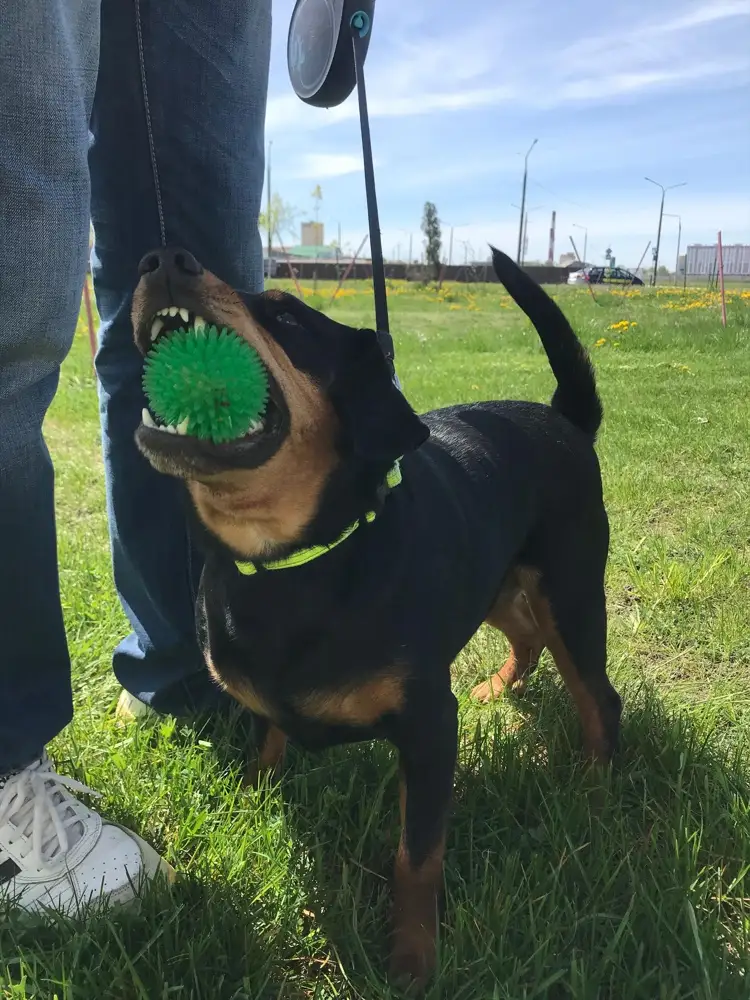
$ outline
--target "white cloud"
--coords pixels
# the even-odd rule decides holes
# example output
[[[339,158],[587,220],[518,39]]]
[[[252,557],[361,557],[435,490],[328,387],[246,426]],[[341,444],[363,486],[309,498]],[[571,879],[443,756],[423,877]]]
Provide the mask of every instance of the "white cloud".
[[[467,89],[405,91],[405,97],[391,91],[373,88],[368,104],[369,115],[374,118],[397,118],[451,111],[470,110],[510,103],[519,99],[519,92],[512,86],[471,88]],[[270,134],[289,128],[302,128],[309,131],[357,119],[359,110],[353,97],[343,105],[332,109],[313,109],[306,106],[295,98],[291,100],[286,96],[278,98],[271,98],[268,103],[267,128]]]
[[[362,171],[363,163],[361,154],[333,153],[312,153],[303,155],[297,169],[293,170],[292,176],[303,179],[308,178],[321,179],[342,176]]]
[[[516,90],[512,86],[498,87],[474,88],[462,91],[454,90],[447,92],[423,92],[404,97],[390,97],[377,99],[371,102],[371,113],[380,117],[398,117],[447,111],[475,109],[507,103],[518,98]]]
[[[266,129],[268,134],[272,136],[288,130],[300,130],[309,131],[356,118],[358,113],[356,105],[351,99],[345,104],[333,109],[311,108],[300,101],[294,93],[284,93],[283,95],[271,96],[268,101],[266,119]]]
[[[694,9],[681,17],[630,30],[615,29],[610,35],[584,37],[565,47],[556,47],[554,39],[537,45],[522,58],[511,50],[500,62],[496,52],[498,29],[491,24],[467,30],[452,38],[420,49],[409,42],[386,51],[374,49],[368,67],[369,110],[372,118],[397,118],[507,106],[551,109],[568,104],[597,105],[621,96],[677,87],[685,83],[728,77],[750,69],[750,57],[745,45],[716,57],[715,46],[703,44],[704,31],[691,34],[688,29],[750,14],[750,0],[739,0]],[[353,96],[341,106],[328,110],[307,107],[289,92],[269,97],[266,127],[271,135],[290,129],[311,131],[358,119],[357,103]],[[503,82],[498,85],[494,63],[499,61]]]
[[[627,27],[613,23],[611,32],[601,35],[584,35],[562,51],[562,61],[574,65],[584,62],[589,66],[593,63],[604,69],[630,62],[649,62],[660,66],[673,60],[675,68],[684,67],[692,53],[701,49],[706,38],[705,33],[688,34],[691,28],[703,27],[732,18],[750,16],[750,0],[715,0],[710,4],[698,6],[669,19],[644,23],[631,20]],[[670,38],[678,34],[680,38]]]
[[[518,99],[520,95],[513,84],[498,85],[494,79],[497,62],[496,40],[501,35],[499,22],[465,24],[439,36],[433,32],[426,38],[424,28],[432,23],[429,13],[424,8],[421,18],[421,32],[413,23],[410,32],[388,32],[387,3],[379,10],[378,42],[373,44],[367,62],[368,105],[371,116],[377,118],[393,118],[487,107]],[[354,95],[342,106],[326,110],[308,107],[290,93],[285,78],[283,94],[270,94],[267,112],[267,129],[271,135],[290,128],[315,130],[358,118],[358,109]]]
[[[425,197],[435,198],[446,219],[476,222],[460,232],[480,256],[489,240],[513,249],[517,236],[516,211],[524,153],[534,135],[541,139],[532,159],[529,193],[531,205],[544,204],[530,219],[530,256],[545,255],[551,208],[558,209],[558,252],[575,222],[589,224],[589,252],[602,254],[609,241],[623,263],[635,264],[655,228],[656,211],[642,176],[690,181],[671,204],[683,217],[683,240],[710,241],[722,225],[731,240],[747,240],[750,215],[741,175],[750,153],[750,132],[740,96],[750,77],[750,0],[665,0],[656,7],[648,0],[600,8],[592,20],[590,0],[570,0],[562,7],[535,0],[519,5],[499,5],[496,0],[477,0],[457,17],[454,0],[378,0],[377,22],[367,65],[368,94],[376,152],[382,159],[378,182],[386,252],[409,243],[405,227],[421,247],[418,215]],[[356,97],[329,111],[306,106],[290,91],[280,45],[267,117],[269,137],[274,139],[274,169],[287,199],[304,200],[309,180],[354,175],[335,186],[324,212],[330,225],[341,223],[355,247],[367,227],[364,191],[356,174],[360,168]],[[456,245],[453,257],[463,259],[463,246]],[[665,222],[666,243],[675,236]]]
[[[659,30],[663,32],[679,31],[708,24],[714,22],[740,16],[750,16],[750,0],[726,0],[726,2],[713,1],[712,3],[700,6],[665,23],[653,30]]]
[[[592,100],[592,96],[599,102],[625,94],[631,94],[660,85],[672,85],[740,71],[745,67],[742,62],[716,61],[702,64],[695,64],[673,69],[658,69],[624,72],[606,73],[599,77],[582,78],[563,85],[556,97],[571,100]]]

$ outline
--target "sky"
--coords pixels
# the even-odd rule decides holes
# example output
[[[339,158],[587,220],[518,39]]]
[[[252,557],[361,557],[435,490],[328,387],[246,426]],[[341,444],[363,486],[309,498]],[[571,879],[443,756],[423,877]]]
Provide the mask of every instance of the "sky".
[[[720,228],[725,243],[750,242],[750,0],[666,0],[603,4],[580,0],[524,0],[523,4],[504,0],[377,0],[366,73],[384,253],[406,259],[411,238],[414,259],[422,253],[421,214],[426,199],[437,204],[446,243],[454,226],[453,262],[485,258],[489,242],[515,254],[524,156],[534,139],[538,140],[529,158],[528,205],[528,259],[546,259],[552,210],[557,210],[557,255],[571,249],[569,235],[583,254],[584,228],[588,230],[587,260],[601,263],[609,246],[621,265],[636,266],[649,240],[655,241],[661,193],[645,176],[667,186],[686,183],[666,194],[665,212],[682,216],[682,243],[715,243]],[[308,107],[293,94],[286,65],[286,39],[295,0],[273,0],[274,32],[266,137],[272,141],[273,189],[300,211],[300,219],[314,217],[313,189],[319,184],[324,195],[319,214],[329,243],[341,225],[343,247],[354,250],[368,231],[356,97],[331,110]],[[661,259],[673,268],[677,246],[678,219],[665,216]]]

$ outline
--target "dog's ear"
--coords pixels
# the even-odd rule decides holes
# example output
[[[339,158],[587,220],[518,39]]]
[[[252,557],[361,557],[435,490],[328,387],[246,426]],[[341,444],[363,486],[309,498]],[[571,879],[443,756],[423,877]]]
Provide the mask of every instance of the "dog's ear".
[[[388,361],[374,331],[350,329],[346,338],[337,372],[329,389],[329,396],[354,452],[369,461],[391,461],[418,448],[429,436],[429,429],[416,414],[394,382]]]

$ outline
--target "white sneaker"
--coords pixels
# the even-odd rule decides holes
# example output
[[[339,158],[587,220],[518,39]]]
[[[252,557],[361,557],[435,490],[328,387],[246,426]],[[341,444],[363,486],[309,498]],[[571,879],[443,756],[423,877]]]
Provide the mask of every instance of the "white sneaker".
[[[11,899],[19,909],[37,913],[50,909],[69,913],[95,899],[106,899],[115,904],[125,903],[137,897],[143,885],[159,872],[173,881],[174,871],[150,846],[134,833],[104,820],[71,795],[70,791],[91,792],[84,785],[72,779],[57,775],[46,755],[20,772],[0,779],[0,901]]]
[[[129,723],[134,721],[158,718],[157,714],[152,708],[141,701],[125,689],[122,689],[116,707],[115,716],[118,723],[123,724]]]

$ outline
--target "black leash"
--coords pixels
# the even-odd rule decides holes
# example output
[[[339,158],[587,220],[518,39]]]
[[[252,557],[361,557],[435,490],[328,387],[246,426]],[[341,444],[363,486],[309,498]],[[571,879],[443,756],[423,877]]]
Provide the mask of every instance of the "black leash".
[[[377,333],[384,352],[392,366],[394,353],[389,322],[385,273],[375,181],[372,147],[365,80],[364,66],[371,36],[375,0],[297,0],[290,27],[287,52],[290,77],[295,92],[306,103],[320,107],[331,107],[341,104],[357,87],[372,265],[372,271]]]
[[[384,264],[374,172],[374,166],[364,72],[364,64],[367,49],[363,43],[371,28],[371,20],[365,11],[358,11],[350,18],[350,27],[352,35],[360,120],[366,193],[371,250],[376,319],[376,327],[379,332],[390,333]]]

